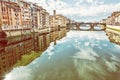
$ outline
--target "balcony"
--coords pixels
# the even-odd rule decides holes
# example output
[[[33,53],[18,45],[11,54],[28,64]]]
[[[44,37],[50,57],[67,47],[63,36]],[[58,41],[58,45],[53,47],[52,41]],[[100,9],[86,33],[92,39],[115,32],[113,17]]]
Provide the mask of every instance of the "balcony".
[[[20,30],[21,28],[21,26],[18,25],[10,27],[10,30]]]
[[[28,12],[32,11],[28,8],[23,8],[23,11]]]
[[[6,25],[3,25],[2,28],[3,31],[8,30],[10,30],[10,26]]]

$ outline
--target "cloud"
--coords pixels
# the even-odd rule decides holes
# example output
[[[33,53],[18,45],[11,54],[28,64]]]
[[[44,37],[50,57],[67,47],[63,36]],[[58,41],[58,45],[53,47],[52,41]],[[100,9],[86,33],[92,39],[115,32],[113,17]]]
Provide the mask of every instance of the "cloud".
[[[95,17],[96,19],[99,18],[98,16],[101,16],[106,14],[107,16],[108,12],[110,14],[111,12],[120,10],[120,3],[112,4],[104,4],[104,0],[99,1],[101,0],[75,0],[75,4],[70,3],[66,2],[63,0],[27,0],[30,1],[35,2],[42,6],[51,14],[53,13],[51,12],[55,9],[56,9],[58,14],[62,14],[68,17],[70,17],[76,19],[76,17],[79,17],[78,21],[80,19],[82,18],[80,17],[86,17],[86,18],[97,16],[97,17]],[[100,17],[102,18],[104,17]],[[94,18],[93,20],[95,20]]]
[[[64,15],[69,15],[67,14],[72,15],[86,16],[94,16],[98,15],[102,13],[108,13],[114,11],[120,10],[119,6],[120,8],[120,3],[119,3],[115,5],[113,4],[106,5],[108,4],[104,5],[94,6],[89,6],[89,9],[88,6],[84,6],[74,7],[73,8],[71,7],[62,9],[61,12],[62,13],[66,14]],[[114,6],[114,7],[113,8],[113,6]]]
[[[11,72],[6,75],[4,80],[32,80],[33,76],[31,76],[31,72],[32,70],[30,68],[23,66],[15,68],[11,71]]]
[[[105,63],[108,68],[107,68],[110,72],[114,72],[118,69],[117,66],[120,66],[117,62],[110,62],[106,60]]]
[[[87,2],[93,2],[95,0],[87,0]]]
[[[82,47],[79,52],[76,53],[73,57],[73,58],[80,59],[90,60],[95,61],[97,56],[98,57],[100,56],[91,48],[86,48],[86,49],[85,51]]]

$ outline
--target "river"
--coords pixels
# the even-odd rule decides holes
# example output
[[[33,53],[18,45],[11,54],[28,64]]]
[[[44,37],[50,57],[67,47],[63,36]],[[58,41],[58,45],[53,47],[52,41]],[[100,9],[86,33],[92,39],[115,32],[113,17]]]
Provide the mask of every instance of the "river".
[[[120,80],[120,46],[113,43],[110,43],[108,38],[105,33],[106,32],[100,31],[71,31],[67,33],[67,36],[62,39],[58,41],[57,40],[57,45],[54,45],[52,42],[46,51],[44,51],[42,55],[33,61],[33,62],[26,66],[23,66],[15,68],[9,73],[5,75],[5,79],[3,80]]]

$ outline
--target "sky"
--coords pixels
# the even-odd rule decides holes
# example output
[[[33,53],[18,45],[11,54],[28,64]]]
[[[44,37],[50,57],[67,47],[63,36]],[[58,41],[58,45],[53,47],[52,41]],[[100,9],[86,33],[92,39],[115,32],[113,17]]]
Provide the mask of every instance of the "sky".
[[[56,10],[57,14],[61,14],[73,20],[83,22],[89,22],[100,21],[102,19],[106,18],[111,15],[112,12],[115,11],[120,11],[120,0],[26,0],[28,1],[36,3],[41,6],[45,9],[51,14],[53,14],[53,10]]]

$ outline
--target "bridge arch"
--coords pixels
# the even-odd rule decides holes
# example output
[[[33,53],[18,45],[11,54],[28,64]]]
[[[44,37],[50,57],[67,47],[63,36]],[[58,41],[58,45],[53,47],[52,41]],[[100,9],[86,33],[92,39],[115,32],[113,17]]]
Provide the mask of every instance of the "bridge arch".
[[[72,24],[68,24],[70,30],[74,30],[87,31],[105,31],[106,29],[106,24],[102,23],[70,23]],[[90,28],[86,30],[85,29],[81,29],[81,27],[82,25],[89,25]],[[98,30],[94,28],[98,26],[98,25],[102,28],[99,30]],[[86,27],[87,27],[88,26],[86,26]],[[102,26],[103,27],[101,27],[101,26]]]

